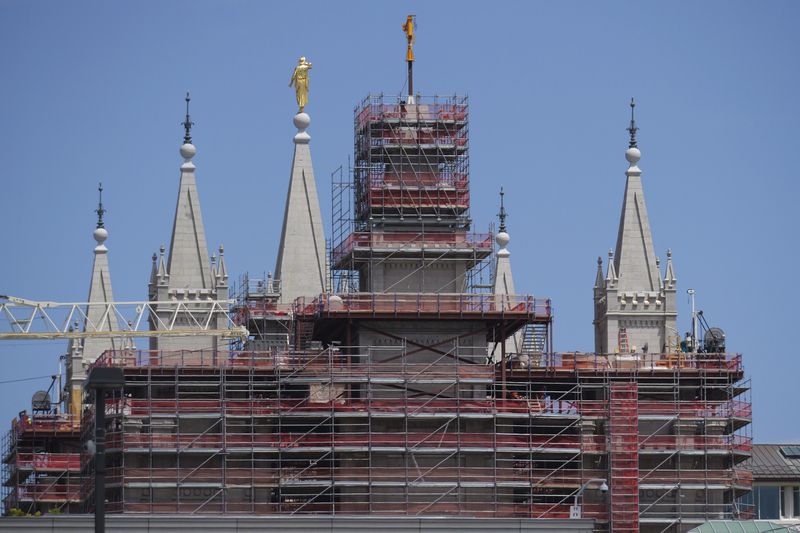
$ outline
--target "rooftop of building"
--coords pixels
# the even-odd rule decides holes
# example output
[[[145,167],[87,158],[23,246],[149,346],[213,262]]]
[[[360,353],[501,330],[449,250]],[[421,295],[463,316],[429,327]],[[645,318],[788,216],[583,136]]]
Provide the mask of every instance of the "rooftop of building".
[[[800,444],[757,444],[753,446],[752,456],[747,465],[752,469],[754,481],[777,480],[800,480],[800,448]]]

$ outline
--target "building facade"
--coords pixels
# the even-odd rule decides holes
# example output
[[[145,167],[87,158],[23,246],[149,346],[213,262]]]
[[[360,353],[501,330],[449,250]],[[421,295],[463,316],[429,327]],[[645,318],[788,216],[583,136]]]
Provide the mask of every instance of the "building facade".
[[[153,337],[149,350],[108,347],[89,365],[122,367],[125,387],[107,402],[108,511],[112,513],[461,517],[532,520],[592,519],[596,531],[685,531],[712,518],[741,518],[749,511],[739,499],[750,490],[751,477],[742,464],[750,457],[750,403],[740,354],[682,352],[674,342],[676,277],[669,252],[663,274],[655,254],[645,203],[633,120],[619,235],[605,272],[599,260],[594,290],[596,349],[590,353],[553,351],[552,301],[517,292],[513,279],[504,207],[498,233],[472,232],[469,163],[469,104],[466,97],[389,97],[373,94],[355,108],[353,174],[335,182],[331,251],[327,254],[310,150],[309,115],[295,115],[294,152],[275,274],[259,280],[247,277],[233,290],[235,320],[252,334],[245,342],[232,346],[213,336]],[[91,511],[94,490],[89,442],[95,433],[89,397],[71,417],[70,435],[37,442],[39,416],[19,419],[5,448],[5,509]],[[154,256],[148,292],[157,306],[151,317],[152,331],[171,321],[196,330],[177,304],[199,308],[229,296],[224,250],[209,258],[200,210],[188,111],[178,198],[168,256]],[[69,448],[67,467],[52,476],[24,462],[26,452],[51,463]],[[68,486],[79,479],[79,491],[66,498],[53,487]]]

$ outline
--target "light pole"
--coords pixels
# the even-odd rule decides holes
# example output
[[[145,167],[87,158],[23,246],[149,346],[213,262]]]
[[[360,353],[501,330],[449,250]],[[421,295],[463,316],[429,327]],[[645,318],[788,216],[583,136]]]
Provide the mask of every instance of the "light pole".
[[[697,340],[697,315],[695,305],[695,290],[691,288],[687,290],[691,303],[691,313],[692,319],[691,332],[691,336],[692,342],[691,351],[696,353],[698,345]]]
[[[582,518],[582,508],[578,501],[590,484],[597,483],[601,484],[596,488],[603,493],[607,493],[609,489],[606,478],[592,478],[585,482],[577,492],[574,497],[574,502],[570,509],[570,519],[578,519]]]
[[[105,426],[105,393],[110,390],[122,389],[124,382],[124,376],[121,368],[109,367],[96,367],[91,370],[86,383],[87,389],[94,391],[95,397],[95,508],[95,533],[105,533],[105,439],[106,435]]]

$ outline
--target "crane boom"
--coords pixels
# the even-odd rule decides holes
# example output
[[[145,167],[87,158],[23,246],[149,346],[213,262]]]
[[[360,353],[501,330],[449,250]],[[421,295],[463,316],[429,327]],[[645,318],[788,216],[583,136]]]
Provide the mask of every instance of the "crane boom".
[[[0,340],[31,340],[100,337],[150,337],[173,336],[218,336],[226,338],[246,338],[249,334],[246,328],[235,324],[228,309],[233,300],[194,300],[66,303],[52,302],[41,302],[0,294]]]

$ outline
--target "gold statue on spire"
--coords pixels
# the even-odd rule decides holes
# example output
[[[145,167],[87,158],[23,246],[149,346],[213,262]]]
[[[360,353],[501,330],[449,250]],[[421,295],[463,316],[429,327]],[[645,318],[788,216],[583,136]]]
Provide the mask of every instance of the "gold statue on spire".
[[[289,86],[295,85],[297,103],[299,107],[299,112],[302,113],[308,102],[308,93],[309,89],[308,80],[308,71],[312,68],[312,64],[306,61],[306,57],[300,57],[298,63],[293,72]]]

